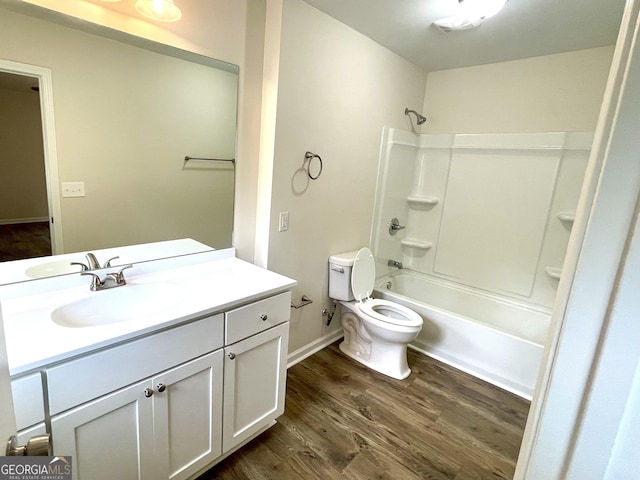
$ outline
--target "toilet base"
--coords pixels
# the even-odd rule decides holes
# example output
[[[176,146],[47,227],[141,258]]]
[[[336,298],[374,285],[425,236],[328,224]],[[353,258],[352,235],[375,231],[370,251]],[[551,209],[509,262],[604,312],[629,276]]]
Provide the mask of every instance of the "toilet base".
[[[370,345],[371,349],[368,355],[363,353],[356,349],[346,340],[339,344],[339,348],[344,354],[370,368],[378,372],[395,379],[402,380],[406,378],[411,374],[411,370],[408,365],[407,360],[407,346],[403,344],[394,344],[385,342],[377,343]]]

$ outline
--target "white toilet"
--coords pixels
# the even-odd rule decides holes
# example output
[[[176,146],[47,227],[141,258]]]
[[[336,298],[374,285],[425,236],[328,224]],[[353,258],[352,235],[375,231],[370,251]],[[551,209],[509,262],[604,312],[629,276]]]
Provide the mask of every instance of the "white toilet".
[[[407,344],[415,338],[422,329],[423,320],[419,314],[403,306],[386,300],[369,298],[374,289],[375,273],[375,261],[372,253],[367,247],[360,250],[329,256],[329,297],[335,300],[339,300],[342,305],[342,323],[344,331],[344,339],[339,346],[342,352],[376,371],[397,379],[405,379],[411,372],[407,362]]]

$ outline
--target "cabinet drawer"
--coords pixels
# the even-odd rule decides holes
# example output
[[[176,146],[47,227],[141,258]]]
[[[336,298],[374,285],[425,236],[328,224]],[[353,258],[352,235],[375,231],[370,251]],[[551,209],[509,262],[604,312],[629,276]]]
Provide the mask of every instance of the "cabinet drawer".
[[[21,430],[36,424],[45,420],[44,401],[41,373],[38,372],[11,380],[12,394],[13,398],[17,429]]]
[[[223,314],[210,317],[158,333],[70,361],[46,370],[49,399],[49,412],[53,415],[155,374],[222,347],[223,341]]]
[[[289,320],[290,316],[290,304],[291,292],[287,292],[262,300],[247,305],[230,311],[225,314],[225,344],[229,345],[279,324]]]

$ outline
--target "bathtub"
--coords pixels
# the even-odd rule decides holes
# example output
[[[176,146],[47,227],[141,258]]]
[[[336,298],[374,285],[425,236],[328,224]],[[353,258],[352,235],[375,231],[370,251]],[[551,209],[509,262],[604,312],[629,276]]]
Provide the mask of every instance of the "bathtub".
[[[419,313],[424,319],[423,329],[414,342],[409,346],[434,358],[529,400],[532,398],[550,320],[550,310],[541,307],[536,308],[487,293],[481,292],[406,270],[400,270],[377,280],[374,296],[394,301]]]

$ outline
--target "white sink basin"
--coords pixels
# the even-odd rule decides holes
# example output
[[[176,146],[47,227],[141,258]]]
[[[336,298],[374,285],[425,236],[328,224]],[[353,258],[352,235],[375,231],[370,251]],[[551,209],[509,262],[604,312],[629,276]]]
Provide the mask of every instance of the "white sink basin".
[[[147,284],[143,285],[128,285],[95,292],[84,298],[58,307],[52,311],[51,318],[56,324],[66,327],[76,328],[100,326],[132,320],[171,308],[181,302],[186,297],[186,289],[182,286],[171,284]]]
[[[71,273],[80,272],[81,268],[80,266],[70,264],[73,262],[86,262],[82,257],[77,259],[71,259],[52,261],[46,262],[31,266],[24,271],[26,275],[31,278],[40,278]]]

